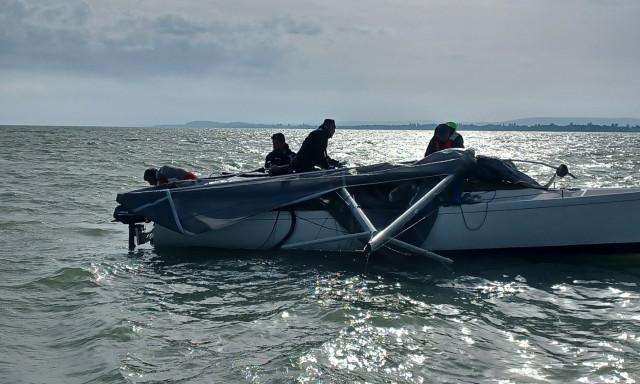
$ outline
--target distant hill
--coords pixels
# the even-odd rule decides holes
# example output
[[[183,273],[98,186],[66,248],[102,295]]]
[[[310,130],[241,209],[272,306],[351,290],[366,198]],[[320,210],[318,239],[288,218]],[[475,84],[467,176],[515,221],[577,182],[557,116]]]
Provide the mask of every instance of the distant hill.
[[[236,122],[231,122],[223,123],[211,121],[194,121],[183,124],[186,127],[194,127],[225,128],[275,128],[279,127],[286,128],[313,127],[317,127],[321,123],[313,124],[307,124],[303,123],[297,124],[272,124],[258,123]],[[420,120],[416,121],[339,121],[339,126],[344,127],[358,127],[393,126],[408,126],[436,124],[436,122],[431,120]],[[181,126],[179,125],[165,125],[168,126]]]
[[[350,121],[339,121],[339,126],[380,126],[382,125],[387,126],[406,126],[419,124],[420,125],[427,125],[440,123],[433,120],[416,120],[412,121],[404,120],[378,121],[358,121],[352,120]]]
[[[640,118],[600,118],[578,117],[535,117],[533,118],[524,118],[513,120],[500,122],[486,123],[487,124],[514,124],[517,126],[525,126],[548,125],[554,124],[560,126],[568,126],[572,124],[577,125],[586,125],[590,123],[594,125],[609,126],[616,124],[619,126],[624,126],[628,125],[633,126],[640,125]],[[481,123],[473,123],[476,125],[485,125]]]
[[[265,124],[257,123],[235,122],[224,123],[208,121],[192,121],[184,124],[185,127],[204,128],[286,128],[292,125],[278,124]]]
[[[525,118],[501,122],[485,123],[458,123],[460,130],[499,131],[557,131],[580,132],[640,132],[640,118],[574,118],[542,117],[540,118]],[[371,122],[345,121],[338,124],[339,128],[347,129],[382,130],[433,130],[437,123],[429,120],[422,120],[414,122],[399,121]],[[310,129],[319,126],[315,124],[269,124],[238,122],[230,122],[224,123],[209,121],[194,121],[181,125],[162,125],[157,127],[185,128],[251,128],[274,129]]]
[[[472,124],[458,125],[460,131],[510,131],[533,132],[614,132],[635,132],[640,133],[640,125],[633,126],[629,125],[621,126],[616,123],[609,125],[598,125],[589,123],[585,125],[571,124],[564,126],[557,125],[552,123],[547,125],[538,124],[530,126],[524,125],[517,125],[512,123],[510,124],[490,124],[478,125]]]

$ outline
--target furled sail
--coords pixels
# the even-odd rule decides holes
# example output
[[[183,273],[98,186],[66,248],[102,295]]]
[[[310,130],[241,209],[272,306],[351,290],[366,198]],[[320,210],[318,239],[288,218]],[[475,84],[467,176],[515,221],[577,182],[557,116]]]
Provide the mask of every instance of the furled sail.
[[[447,150],[435,153],[415,163],[409,164],[383,164],[270,177],[250,178],[229,182],[216,182],[201,179],[196,182],[147,188],[119,194],[115,200],[127,209],[157,224],[181,233],[191,235],[199,234],[218,229],[263,212],[280,208],[312,199],[342,188],[417,180],[427,177],[474,173],[478,162],[472,149],[465,150]],[[506,165],[507,176],[514,180],[526,175]],[[492,165],[490,173],[495,177],[506,177],[494,174],[501,173],[500,166],[489,161]]]

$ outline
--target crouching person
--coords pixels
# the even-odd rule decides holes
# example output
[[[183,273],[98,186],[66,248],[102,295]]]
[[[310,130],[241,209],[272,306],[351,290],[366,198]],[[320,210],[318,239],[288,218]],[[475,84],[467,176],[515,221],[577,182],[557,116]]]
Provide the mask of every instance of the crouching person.
[[[159,169],[153,168],[149,168],[145,170],[143,177],[149,184],[155,186],[155,185],[164,184],[171,182],[194,179],[197,179],[197,176],[191,172],[185,170],[181,168],[167,165],[165,165]]]

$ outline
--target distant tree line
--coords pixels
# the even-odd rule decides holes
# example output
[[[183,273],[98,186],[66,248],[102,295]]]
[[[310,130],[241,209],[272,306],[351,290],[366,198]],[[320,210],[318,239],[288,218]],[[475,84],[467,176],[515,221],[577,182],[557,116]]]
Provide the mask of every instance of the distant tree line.
[[[628,124],[623,126],[616,123],[609,125],[598,125],[590,123],[582,125],[572,123],[562,126],[551,123],[547,125],[539,124],[535,124],[531,126],[526,125],[508,124],[486,124],[482,125],[470,124],[458,124],[458,130],[463,131],[531,131],[552,132],[556,131],[561,132],[640,132],[640,125],[631,126]],[[435,129],[436,124],[409,124],[407,125],[374,125],[348,126],[342,126],[342,128],[355,129],[367,129],[371,130],[375,129],[398,130],[431,130]]]
[[[535,131],[552,132],[556,131],[569,132],[640,132],[640,125],[630,126],[629,124],[622,126],[616,123],[609,125],[598,125],[590,123],[584,125],[569,123],[571,124],[562,126],[551,123],[547,125],[537,124],[530,126],[511,124],[490,124],[478,126],[472,124],[463,126],[465,130],[492,131]]]
[[[458,124],[459,131],[533,131],[552,132],[556,131],[569,132],[640,132],[640,125],[631,126],[628,124],[623,126],[616,123],[609,125],[599,125],[590,123],[582,124],[557,125],[552,123],[548,124],[520,125],[513,123],[506,123],[502,124],[484,124],[480,125],[472,124]],[[308,129],[315,128],[315,125],[299,124],[260,124],[239,122],[223,123],[207,121],[195,121],[180,125],[165,125],[162,127],[173,127],[178,128],[182,127],[203,128],[251,128],[274,129]],[[352,126],[339,125],[339,128],[346,129],[379,130],[434,130],[437,124],[427,124],[411,123],[400,125],[387,125],[383,124],[371,125],[350,125]]]

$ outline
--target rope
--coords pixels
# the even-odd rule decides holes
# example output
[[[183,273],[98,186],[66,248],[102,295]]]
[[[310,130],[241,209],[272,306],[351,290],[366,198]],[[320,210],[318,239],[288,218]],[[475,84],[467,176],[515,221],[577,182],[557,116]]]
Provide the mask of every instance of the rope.
[[[494,195],[490,200],[485,203],[485,207],[483,220],[482,221],[479,226],[475,228],[471,228],[468,224],[465,216],[465,212],[463,210],[461,204],[459,207],[463,221],[467,230],[474,231],[479,230],[484,224],[488,215],[488,204],[492,202],[494,202],[493,201],[497,195],[497,191],[493,191]],[[488,193],[490,192],[486,192],[484,193]]]

